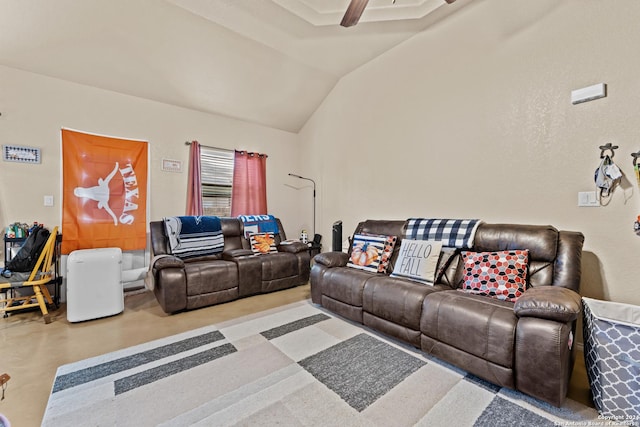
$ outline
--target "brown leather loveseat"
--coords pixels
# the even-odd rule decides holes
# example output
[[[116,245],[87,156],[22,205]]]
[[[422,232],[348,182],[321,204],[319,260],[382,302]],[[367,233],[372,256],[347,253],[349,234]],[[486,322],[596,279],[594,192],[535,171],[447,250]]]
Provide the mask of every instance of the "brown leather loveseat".
[[[459,251],[449,257],[433,286],[385,274],[369,272],[346,266],[350,255],[340,252],[329,252],[316,255],[311,272],[311,287],[312,301],[344,317],[401,340],[490,382],[522,392],[557,406],[562,404],[566,396],[574,358],[573,340],[577,318],[581,311],[579,289],[581,273],[581,256],[584,237],[581,233],[560,231],[550,226],[481,223],[476,229],[472,252],[490,252],[528,249],[528,287],[515,303],[460,291],[464,270]],[[392,235],[399,237],[389,263],[393,269],[407,221],[388,221],[368,220],[358,225],[354,234]]]
[[[286,235],[280,220],[276,218],[279,231],[274,237],[279,252],[259,255],[254,255],[250,248],[250,242],[245,238],[243,222],[237,218],[220,218],[224,243],[224,248],[221,254],[182,259],[170,254],[168,240],[163,221],[150,221],[151,256],[164,255],[168,256],[156,259],[151,269],[154,279],[153,291],[162,309],[168,314],[227,302],[243,297],[294,287],[308,282],[310,269],[310,257],[307,245],[297,241],[281,246],[282,241],[286,240]]]

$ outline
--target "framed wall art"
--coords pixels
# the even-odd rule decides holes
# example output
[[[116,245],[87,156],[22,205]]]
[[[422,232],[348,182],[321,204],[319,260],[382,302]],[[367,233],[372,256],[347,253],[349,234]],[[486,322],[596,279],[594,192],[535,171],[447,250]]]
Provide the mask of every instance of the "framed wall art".
[[[178,160],[168,159],[162,159],[162,168],[161,166],[162,171],[180,173],[182,172],[182,161]]]
[[[14,145],[2,145],[2,154],[4,162],[5,161],[38,164],[41,163],[41,149],[33,147],[22,146]]]

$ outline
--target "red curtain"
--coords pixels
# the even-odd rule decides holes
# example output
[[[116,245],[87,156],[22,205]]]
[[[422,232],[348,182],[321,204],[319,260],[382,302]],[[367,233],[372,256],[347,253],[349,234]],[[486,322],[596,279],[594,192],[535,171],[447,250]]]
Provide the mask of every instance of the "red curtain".
[[[266,165],[267,155],[242,151],[236,151],[235,154],[231,209],[231,216],[267,214],[266,181]]]
[[[203,215],[203,206],[201,180],[200,151],[200,144],[196,141],[192,141],[190,147],[188,184],[187,193],[187,198],[186,215],[190,215],[199,216]]]

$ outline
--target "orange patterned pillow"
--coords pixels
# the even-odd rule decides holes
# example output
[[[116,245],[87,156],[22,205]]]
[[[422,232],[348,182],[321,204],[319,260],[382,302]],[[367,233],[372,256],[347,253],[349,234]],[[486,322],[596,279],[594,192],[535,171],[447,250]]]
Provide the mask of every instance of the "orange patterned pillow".
[[[364,270],[376,273],[386,273],[397,237],[392,236],[369,234],[364,233],[354,235],[351,251],[347,266]]]
[[[274,233],[255,233],[250,235],[250,241],[251,249],[254,254],[265,254],[277,252],[277,248],[275,242],[275,238]]]

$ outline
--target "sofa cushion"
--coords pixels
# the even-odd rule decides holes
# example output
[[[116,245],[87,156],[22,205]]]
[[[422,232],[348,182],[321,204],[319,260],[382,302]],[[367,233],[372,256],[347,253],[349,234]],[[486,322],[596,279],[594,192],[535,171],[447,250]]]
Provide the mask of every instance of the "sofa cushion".
[[[274,233],[266,232],[268,233],[252,233],[250,236],[250,243],[252,252],[257,255],[262,254],[274,253],[277,252],[277,246],[276,248]]]
[[[515,333],[518,320],[513,311],[513,304],[508,302],[482,296],[469,294],[453,290],[429,293],[424,300],[420,326],[422,334],[453,347],[483,359],[508,368],[513,367],[513,351],[515,343]]]
[[[438,241],[404,239],[401,243],[400,251],[391,276],[406,278],[423,283],[433,284],[435,277],[439,258],[442,246],[442,242]]]
[[[478,252],[462,251],[462,258],[464,273],[462,288],[466,292],[489,296],[497,299],[514,302],[526,291],[527,278],[528,250],[512,250],[510,251],[488,252]]]
[[[378,317],[419,332],[420,326],[420,319],[423,301],[426,295],[439,290],[438,288],[427,286],[403,279],[379,275],[371,278],[365,284],[363,296],[363,307],[364,311]]]
[[[283,252],[278,252],[265,255],[260,255],[259,257],[262,262],[262,281],[267,281],[289,277],[295,276],[299,274],[298,265],[298,259],[295,254]]]
[[[235,263],[230,261],[217,260],[214,262],[193,262],[185,263],[185,267],[187,286],[187,295],[192,296],[224,290],[236,287],[238,286],[238,271]]]
[[[323,277],[323,294],[333,299],[352,306],[362,307],[363,290],[366,281],[375,276],[371,273],[361,270],[344,267],[335,267],[327,270]]]
[[[350,255],[347,266],[372,272],[386,272],[389,262],[397,237],[395,236],[364,234],[354,234]]]
[[[581,248],[581,245],[568,244],[569,240],[561,240],[559,231],[552,226],[536,225],[504,224],[489,224],[483,223],[478,228],[474,242],[473,250],[477,252],[488,252],[508,250],[527,249],[529,253],[528,283],[532,287],[547,285],[557,285],[563,282],[558,277],[566,274],[569,265],[575,266],[575,264],[566,263],[566,257],[556,259],[561,248]],[[455,284],[459,284],[462,272],[460,268],[454,279]]]
[[[459,248],[447,247],[442,247],[436,273],[436,283],[442,283],[451,286],[452,278],[454,277],[460,253]]]

